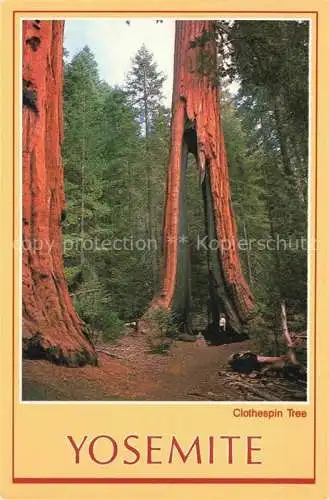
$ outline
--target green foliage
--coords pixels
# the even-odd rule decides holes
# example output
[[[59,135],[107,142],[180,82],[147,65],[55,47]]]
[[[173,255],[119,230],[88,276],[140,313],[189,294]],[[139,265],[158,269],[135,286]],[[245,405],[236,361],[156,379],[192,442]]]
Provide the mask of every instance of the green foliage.
[[[157,307],[148,311],[145,319],[147,319],[149,326],[152,332],[152,335],[148,337],[149,353],[152,354],[168,355],[173,340],[178,337],[178,326],[172,313],[166,309],[161,307]]]
[[[140,138],[141,154],[141,160],[143,164],[143,178],[145,183],[141,190],[145,196],[146,208],[144,213],[145,229],[145,236],[149,241],[154,242],[146,257],[146,264],[150,266],[151,273],[150,294],[157,293],[159,286],[159,275],[160,257],[159,252],[154,247],[160,248],[161,243],[160,230],[162,223],[162,213],[163,197],[165,190],[165,170],[167,165],[169,130],[169,113],[162,105],[162,87],[165,80],[164,74],[158,71],[157,66],[153,59],[153,54],[143,45],[132,60],[132,67],[126,78],[125,90],[130,104],[135,113],[136,120],[139,124],[142,137]]]
[[[157,333],[158,337],[163,338],[167,337],[170,338],[176,338],[179,333],[179,324],[175,315],[173,312],[161,307],[157,307],[148,312],[147,320],[148,320],[151,326],[153,332]]]
[[[171,345],[168,341],[164,341],[156,344],[152,343],[150,343],[150,348],[149,353],[152,354],[165,355],[169,355],[169,352]]]
[[[247,236],[248,240],[255,240],[254,247],[241,253],[245,270],[253,289],[261,319],[265,323],[261,328],[253,322],[251,330],[257,338],[262,339],[266,353],[281,352],[285,347],[281,345],[282,329],[280,314],[281,301],[286,301],[289,327],[292,331],[306,330],[307,302],[307,255],[306,251],[307,223],[308,127],[308,22],[288,21],[237,21],[233,23],[218,23],[219,44],[223,71],[221,75],[223,84],[236,78],[240,84],[239,92],[233,100],[225,98],[223,105],[223,119],[226,144],[229,158],[232,194],[240,238]],[[271,248],[260,248],[261,239],[271,243]]]
[[[120,88],[111,88],[99,79],[97,64],[89,48],[85,48],[65,63],[64,98],[64,122],[65,132],[63,148],[67,216],[63,224],[65,271],[71,293],[79,313],[93,333],[94,337],[109,341],[115,340],[121,334],[123,322],[135,319],[143,313],[153,295],[153,283],[150,271],[153,249],[147,247],[143,252],[137,248],[135,242],[147,240],[148,226],[145,215],[148,210],[148,192],[150,188],[147,182],[148,168],[152,166],[153,213],[154,236],[160,241],[160,230],[162,222],[162,208],[168,150],[169,124],[168,111],[157,102],[155,88],[151,97],[152,120],[149,132],[149,152],[145,154],[145,138],[141,132],[138,113],[126,91]],[[157,257],[157,276],[160,263],[159,248],[155,248]]]
[[[163,73],[158,71],[157,66],[153,59],[153,54],[143,44],[136,54],[132,61],[132,66],[130,71],[127,76],[126,87],[127,92],[133,106],[137,113],[138,118],[141,124],[145,125],[145,135],[149,136],[149,128],[157,113],[163,97],[162,88],[164,82],[166,78]]]

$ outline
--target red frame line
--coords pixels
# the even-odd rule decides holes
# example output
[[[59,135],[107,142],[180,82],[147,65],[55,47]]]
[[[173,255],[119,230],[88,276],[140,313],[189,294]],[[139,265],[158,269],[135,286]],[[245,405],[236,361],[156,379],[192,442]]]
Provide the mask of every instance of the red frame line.
[[[82,11],[76,10],[51,10],[53,9],[45,10],[44,9],[40,10],[35,9],[33,10],[18,10],[14,11],[14,14],[41,13],[56,13],[93,14],[162,14],[180,14],[184,13],[189,14],[234,14],[296,14],[302,14],[300,15],[308,14],[318,14],[318,11],[269,11],[271,10],[265,11],[245,11],[243,10],[239,11],[225,10],[203,11],[194,11],[172,10],[126,10],[128,11],[121,10],[115,11],[91,10],[93,11],[86,10]]]
[[[157,477],[151,478],[147,477],[143,478],[100,478],[84,477],[80,478],[72,477],[50,478],[29,478],[14,478],[13,482],[20,484],[32,484],[36,483],[41,484],[75,484],[80,483],[87,484],[91,483],[96,484],[153,484],[233,484],[231,483],[240,484],[315,484],[315,478],[179,478]]]
[[[32,477],[15,477],[14,467],[15,457],[14,423],[15,389],[15,328],[13,328],[12,351],[13,355],[12,376],[12,483],[17,484],[316,484],[316,376],[313,377],[314,383],[314,442],[313,457],[314,469],[312,478],[266,478],[262,477],[254,478],[209,478],[147,477],[108,478],[90,477],[46,477],[42,478]],[[315,174],[314,178],[315,190],[315,227],[314,231],[315,243],[317,239],[317,175],[318,153],[318,60],[319,46],[318,39],[319,15],[318,11],[241,11],[220,10],[216,11],[189,11],[185,14],[265,14],[276,14],[315,15],[316,34],[315,79],[316,96],[315,101],[315,139],[314,143],[315,153]],[[15,10],[12,17],[13,35],[13,96],[15,96],[15,83],[16,79],[15,62],[15,15],[33,13],[98,14],[183,14],[184,11],[167,10],[157,11],[140,10],[114,11],[103,11],[99,10],[87,11],[65,10]],[[314,370],[316,367],[316,303],[317,281],[317,254],[315,250],[314,261],[314,336],[313,342],[314,346]],[[15,313],[16,309],[15,282],[16,277],[15,268],[15,245],[13,245],[13,327],[16,323]],[[13,160],[15,166],[16,140],[15,99],[13,99]],[[15,200],[16,188],[16,177],[15,168],[13,168],[13,200]],[[15,203],[13,203],[13,241],[15,241]]]

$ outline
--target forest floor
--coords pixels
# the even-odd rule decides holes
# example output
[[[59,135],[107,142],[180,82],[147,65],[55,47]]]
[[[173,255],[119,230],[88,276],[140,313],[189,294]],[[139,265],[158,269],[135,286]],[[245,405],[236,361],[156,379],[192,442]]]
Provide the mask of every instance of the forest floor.
[[[292,382],[265,377],[259,378],[257,374],[245,375],[229,371],[227,362],[230,355],[236,352],[250,350],[255,351],[255,344],[250,340],[220,345],[208,345],[203,342],[190,342],[174,341],[166,354],[152,354],[146,337],[142,335],[125,335],[118,344],[104,344],[97,347],[99,358],[99,367],[86,366],[77,368],[61,366],[42,360],[23,360],[23,400],[84,400],[97,401],[101,400],[194,401],[207,401],[282,400],[305,400],[305,391]]]

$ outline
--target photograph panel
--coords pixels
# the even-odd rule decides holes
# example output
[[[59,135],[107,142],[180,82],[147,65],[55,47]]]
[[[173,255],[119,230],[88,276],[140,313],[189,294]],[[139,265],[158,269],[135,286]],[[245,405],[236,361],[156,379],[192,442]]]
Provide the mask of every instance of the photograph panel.
[[[310,120],[309,116],[311,21],[307,19],[172,19],[168,18],[68,19],[26,19],[22,21],[22,261],[22,400],[33,401],[307,401],[308,362],[308,256],[311,246],[308,236]]]

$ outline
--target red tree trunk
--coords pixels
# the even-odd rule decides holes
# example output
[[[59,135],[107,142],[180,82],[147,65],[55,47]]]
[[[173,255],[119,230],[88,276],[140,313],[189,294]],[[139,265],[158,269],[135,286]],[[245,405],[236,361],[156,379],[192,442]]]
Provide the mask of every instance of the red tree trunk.
[[[73,308],[64,274],[61,231],[61,217],[64,206],[63,173],[61,154],[62,131],[63,37],[64,21],[24,21],[23,26],[23,355],[30,357],[44,358],[71,366],[81,365],[87,363],[96,364],[96,356],[94,348],[83,332],[83,324]]]
[[[187,152],[191,152],[196,156],[201,175],[204,198],[208,244],[214,236],[221,247],[214,252],[209,250],[209,273],[210,297],[213,320],[216,323],[221,312],[225,313],[230,328],[236,332],[241,332],[242,326],[247,320],[253,305],[252,295],[242,273],[237,244],[237,231],[232,209],[227,160],[220,114],[218,89],[216,83],[217,49],[214,34],[214,21],[176,21],[176,28],[171,137],[164,224],[164,264],[162,293],[153,302],[152,307],[160,306],[169,309],[173,308],[175,298],[180,292],[180,284],[188,270],[188,266],[181,267],[180,253],[185,251],[182,247],[182,238],[185,221],[181,222],[182,200],[184,193],[184,178]],[[200,37],[200,43],[194,43]]]

